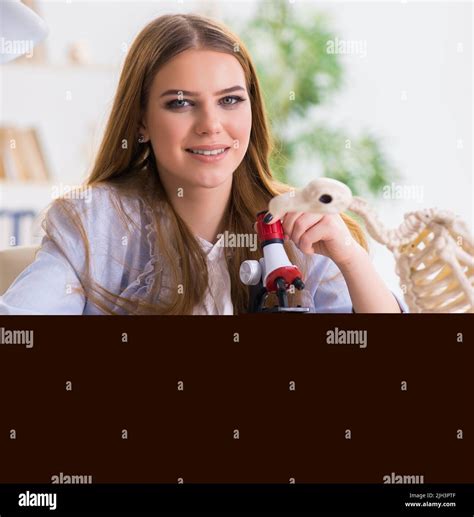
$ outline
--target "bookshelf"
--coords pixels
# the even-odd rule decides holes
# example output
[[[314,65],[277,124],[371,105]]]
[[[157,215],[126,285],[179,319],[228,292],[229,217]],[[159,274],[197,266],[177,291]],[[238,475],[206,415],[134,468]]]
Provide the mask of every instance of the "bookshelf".
[[[100,135],[114,93],[119,72],[119,66],[95,63],[82,64],[63,62],[14,62],[0,65],[2,80],[0,85],[3,105],[0,127],[20,129],[27,133],[26,141],[32,140],[31,128],[35,129],[44,164],[36,175],[23,172],[16,174],[6,174],[4,166],[0,172],[0,224],[0,249],[9,246],[9,237],[14,234],[14,214],[23,213],[24,219],[20,226],[19,245],[38,244],[38,238],[33,235],[38,230],[30,227],[33,219],[25,214],[33,212],[37,215],[53,200],[53,185],[76,185],[82,183],[85,173],[89,170]],[[63,94],[71,87],[74,101],[68,103]],[[25,153],[31,169],[31,153]]]
[[[4,249],[11,246],[12,242],[16,245],[27,245],[38,244],[41,239],[41,232],[36,220],[35,220],[42,210],[52,201],[53,183],[49,181],[40,182],[36,181],[29,181],[25,182],[4,180],[0,182],[0,249]]]

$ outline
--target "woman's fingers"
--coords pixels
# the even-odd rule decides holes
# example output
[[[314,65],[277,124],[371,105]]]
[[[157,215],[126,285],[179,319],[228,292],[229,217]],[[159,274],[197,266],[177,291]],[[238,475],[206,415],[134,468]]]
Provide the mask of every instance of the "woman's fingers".
[[[323,223],[322,225],[314,225],[301,234],[298,240],[295,242],[300,250],[304,253],[314,253],[315,251],[314,245],[326,237],[326,227]]]
[[[288,223],[292,225],[288,227],[288,231],[285,230],[285,232],[297,245],[302,235],[306,232],[306,231],[317,223],[324,217],[320,214],[308,213],[303,213],[299,212],[297,217],[290,219],[292,220]]]
[[[282,225],[285,235],[291,236],[293,229],[294,224],[298,217],[299,217],[304,213],[302,212],[289,212],[287,213],[286,213],[284,218],[282,222]]]

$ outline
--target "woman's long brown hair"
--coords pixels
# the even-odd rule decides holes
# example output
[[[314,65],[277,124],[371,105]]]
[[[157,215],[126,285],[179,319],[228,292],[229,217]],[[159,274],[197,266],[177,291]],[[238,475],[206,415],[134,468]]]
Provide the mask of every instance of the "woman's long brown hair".
[[[168,268],[175,290],[167,300],[160,299],[160,278],[150,284],[149,297],[132,300],[104,288],[92,279],[88,236],[73,205],[60,197],[54,201],[77,228],[83,242],[84,265],[80,277],[82,289],[88,300],[106,314],[192,314],[194,307],[202,302],[208,286],[208,274],[205,256],[200,245],[187,226],[174,209],[161,182],[151,145],[138,143],[138,127],[146,109],[151,85],[154,77],[161,67],[175,56],[188,49],[208,49],[233,55],[240,63],[244,71],[252,109],[252,125],[249,146],[244,158],[233,174],[232,193],[224,227],[231,234],[249,235],[256,232],[253,227],[257,212],[266,209],[271,198],[293,188],[273,178],[269,165],[269,158],[274,149],[274,143],[268,126],[263,99],[256,72],[250,56],[243,42],[224,25],[206,17],[193,14],[162,15],[149,23],[135,39],[126,57],[106,129],[91,172],[83,187],[93,187],[104,184],[116,187],[111,189],[118,215],[132,231],[141,231],[126,214],[122,203],[123,195],[140,199],[151,211],[156,235],[154,257],[160,256],[166,262],[155,268],[155,274],[158,278],[164,268]],[[239,279],[240,264],[246,259],[259,259],[260,253],[244,247],[226,248],[226,259],[231,281],[231,296],[235,314],[248,312],[249,290]],[[298,265],[305,274],[310,256],[298,253],[294,244],[289,240],[284,245],[291,262]],[[367,249],[367,243],[361,228],[356,221],[346,214],[341,214],[356,241]],[[290,306],[299,305],[301,293],[289,294]],[[161,219],[166,214],[172,235],[166,234]],[[45,221],[43,227],[49,237],[53,238],[52,224]],[[269,296],[268,304],[276,299]],[[159,205],[163,211],[155,210]]]

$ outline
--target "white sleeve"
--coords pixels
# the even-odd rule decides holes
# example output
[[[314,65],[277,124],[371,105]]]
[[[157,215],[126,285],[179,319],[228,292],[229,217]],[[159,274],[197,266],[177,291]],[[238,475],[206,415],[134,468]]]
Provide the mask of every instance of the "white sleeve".
[[[63,211],[53,204],[46,214],[46,219],[54,230],[54,238],[66,252],[63,255],[53,240],[44,235],[40,248],[33,263],[23,270],[0,299],[0,315],[82,315],[86,299],[79,279],[78,272],[84,263],[83,245],[79,242],[80,238],[79,234],[67,220]]]
[[[352,303],[350,293],[343,275],[335,263],[331,259],[327,258],[328,264],[321,277],[320,282],[315,292],[314,300],[316,312],[333,313],[355,313]],[[409,313],[409,309],[402,299],[391,291],[398,304],[402,313]]]
[[[330,258],[325,257],[327,264],[326,268],[322,271],[314,296],[315,311],[318,313],[352,313],[352,303],[349,291],[346,283],[344,277],[335,263]]]

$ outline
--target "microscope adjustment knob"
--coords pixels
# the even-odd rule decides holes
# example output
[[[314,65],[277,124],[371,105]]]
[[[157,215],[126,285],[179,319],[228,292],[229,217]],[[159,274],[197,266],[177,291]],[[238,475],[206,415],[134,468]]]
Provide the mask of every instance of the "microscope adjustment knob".
[[[293,285],[299,290],[300,290],[304,289],[305,285],[301,278],[297,277],[293,282]]]
[[[241,264],[239,273],[241,282],[246,285],[257,285],[261,279],[262,273],[262,269],[259,261],[253,260],[246,260]]]

